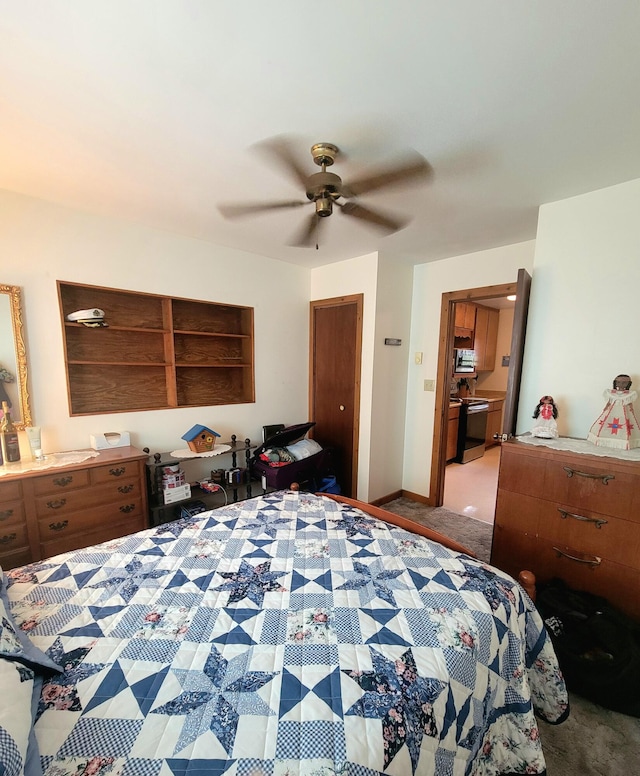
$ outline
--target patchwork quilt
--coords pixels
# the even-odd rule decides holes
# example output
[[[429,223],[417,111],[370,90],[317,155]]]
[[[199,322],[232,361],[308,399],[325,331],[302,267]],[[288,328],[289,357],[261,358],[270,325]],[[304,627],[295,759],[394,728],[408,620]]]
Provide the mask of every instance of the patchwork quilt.
[[[63,670],[47,675],[34,711],[34,728],[44,776],[190,776],[198,774],[238,776],[453,776],[513,773],[543,774],[545,769],[535,712],[548,722],[560,722],[568,713],[567,692],[549,639],[531,600],[515,581],[495,568],[321,496],[282,490],[7,572],[8,600],[14,620],[31,641]]]

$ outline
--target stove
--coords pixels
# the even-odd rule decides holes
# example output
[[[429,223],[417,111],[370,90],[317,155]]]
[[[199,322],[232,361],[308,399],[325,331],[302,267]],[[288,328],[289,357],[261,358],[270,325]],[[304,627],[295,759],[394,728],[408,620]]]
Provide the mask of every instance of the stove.
[[[466,397],[461,399],[458,440],[458,445],[456,461],[460,463],[467,463],[484,455],[486,443],[486,430],[489,406],[489,402],[485,399],[473,397]]]

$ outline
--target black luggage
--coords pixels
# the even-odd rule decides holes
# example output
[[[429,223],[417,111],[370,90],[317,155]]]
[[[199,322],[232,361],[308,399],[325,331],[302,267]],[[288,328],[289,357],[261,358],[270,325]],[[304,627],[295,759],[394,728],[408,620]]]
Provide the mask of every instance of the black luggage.
[[[640,625],[619,611],[602,597],[569,588],[562,580],[553,579],[538,591],[536,604],[552,640],[567,686],[572,691],[609,709],[640,718]]]

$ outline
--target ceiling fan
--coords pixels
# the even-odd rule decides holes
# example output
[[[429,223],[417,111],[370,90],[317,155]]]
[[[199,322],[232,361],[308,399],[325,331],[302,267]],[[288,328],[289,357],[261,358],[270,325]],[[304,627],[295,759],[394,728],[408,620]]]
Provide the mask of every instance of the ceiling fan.
[[[325,142],[315,144],[310,148],[314,163],[322,168],[320,172],[308,174],[298,160],[290,141],[280,137],[262,143],[259,147],[271,155],[304,190],[307,199],[248,203],[231,203],[218,205],[220,212],[228,219],[253,215],[272,210],[295,208],[313,203],[314,209],[291,245],[301,247],[317,244],[317,234],[320,223],[333,213],[334,206],[338,207],[342,214],[361,220],[365,224],[380,228],[388,234],[398,231],[406,226],[409,220],[357,203],[356,197],[385,187],[427,178],[431,172],[431,167],[421,155],[415,154],[392,167],[378,169],[345,184],[337,174],[327,170],[334,162],[339,152],[337,145]]]

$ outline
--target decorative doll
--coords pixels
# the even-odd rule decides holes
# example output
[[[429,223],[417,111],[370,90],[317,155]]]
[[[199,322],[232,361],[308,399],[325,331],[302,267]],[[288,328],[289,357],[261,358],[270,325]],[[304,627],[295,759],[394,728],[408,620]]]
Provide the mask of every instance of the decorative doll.
[[[596,445],[626,450],[640,447],[640,432],[633,405],[638,396],[637,392],[630,390],[632,382],[628,374],[621,374],[614,377],[612,389],[606,389],[603,395],[608,400],[598,419],[593,423],[586,439]]]
[[[543,438],[558,438],[558,433],[556,420],[558,416],[558,412],[557,407],[552,396],[547,395],[542,396],[534,412],[533,417],[536,421],[531,433],[533,436]]]

